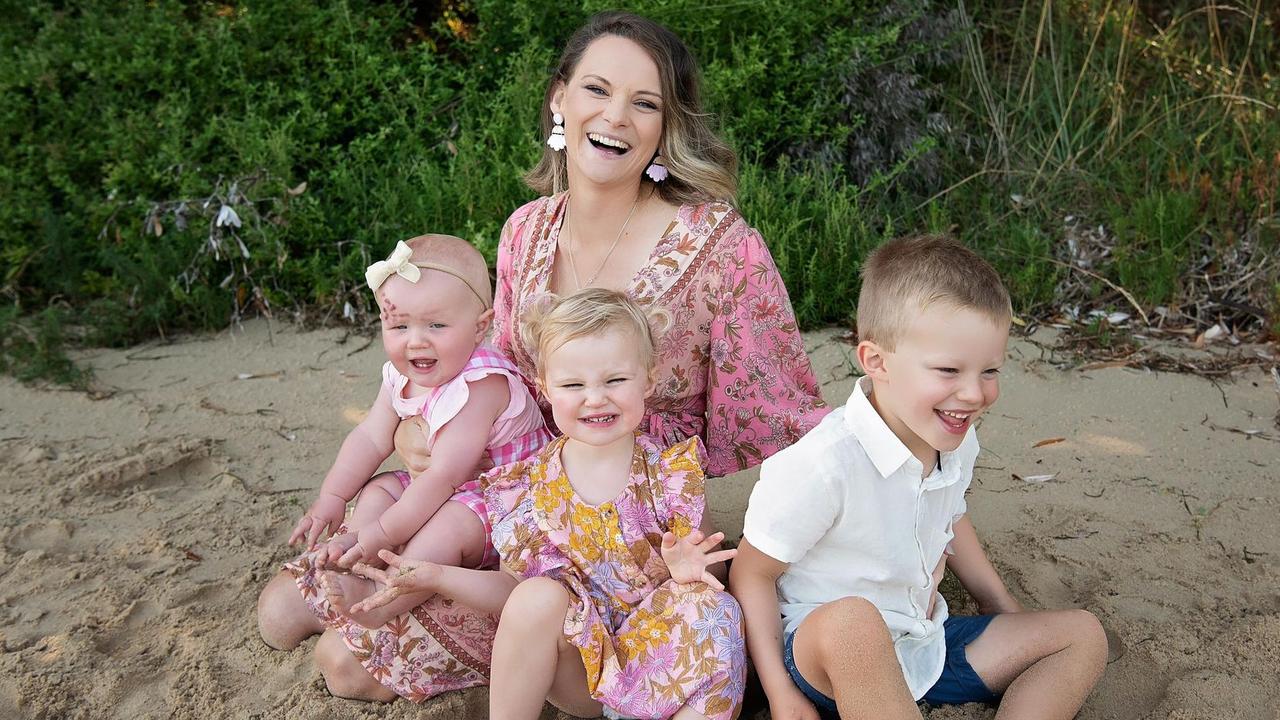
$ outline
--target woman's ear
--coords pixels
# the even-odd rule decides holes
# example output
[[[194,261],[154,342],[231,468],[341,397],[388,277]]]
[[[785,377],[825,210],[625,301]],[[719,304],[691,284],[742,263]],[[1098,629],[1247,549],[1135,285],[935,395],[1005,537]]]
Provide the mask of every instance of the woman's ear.
[[[562,81],[556,83],[556,85],[553,91],[549,107],[552,113],[561,113],[562,111],[566,89],[566,84]]]
[[[885,363],[887,352],[875,342],[867,340],[859,343],[856,349],[856,358],[864,373],[874,380],[885,380],[887,376],[887,371]]]

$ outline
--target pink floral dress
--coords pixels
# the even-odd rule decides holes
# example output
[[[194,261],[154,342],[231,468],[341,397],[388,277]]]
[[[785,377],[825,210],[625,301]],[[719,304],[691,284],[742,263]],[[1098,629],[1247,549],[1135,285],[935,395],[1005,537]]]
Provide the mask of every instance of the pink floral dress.
[[[627,292],[643,305],[662,307],[670,313],[673,324],[660,340],[657,389],[648,401],[643,431],[665,448],[693,435],[702,438],[708,451],[707,474],[720,476],[752,466],[799,439],[830,410],[823,402],[785,289],[762,237],[729,204],[713,202],[682,206],[653,251],[649,262],[635,275]],[[531,357],[520,342],[517,321],[531,302],[548,292],[567,197],[566,193],[535,200],[516,211],[503,228],[498,250],[493,342],[514,360],[525,379],[537,377]],[[540,399],[549,426],[554,428],[547,403]]]
[[[701,583],[680,584],[671,579],[660,553],[662,534],[669,530],[682,537],[700,525],[704,508],[703,479],[696,436],[664,451],[638,433],[628,486],[614,500],[592,506],[576,494],[560,461],[564,438],[554,441],[536,457],[489,472],[482,480],[495,543],[505,567],[524,577],[546,576],[556,579],[574,596],[562,627],[566,639],[580,651],[591,696],[622,717],[667,718],[686,705],[713,720],[728,720],[736,715],[743,699],[746,660],[741,609],[732,596]]]

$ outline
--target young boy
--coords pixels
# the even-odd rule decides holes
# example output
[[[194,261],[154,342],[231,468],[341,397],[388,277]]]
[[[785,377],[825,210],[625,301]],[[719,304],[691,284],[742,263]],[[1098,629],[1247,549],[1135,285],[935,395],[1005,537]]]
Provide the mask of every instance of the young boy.
[[[995,701],[1003,695],[997,718],[1073,718],[1104,669],[1108,644],[1096,617],[1084,610],[1023,612],[985,555],[966,513],[965,495],[979,449],[972,424],[997,400],[1011,314],[1009,298],[994,270],[974,253],[947,237],[918,237],[891,241],[867,257],[858,307],[858,361],[865,372],[844,408],[836,409],[796,444],[765,461],[745,517],[744,537],[731,570],[731,588],[744,610],[749,650],[776,720],[799,718],[919,718],[918,699],[933,704]],[[980,617],[951,617],[937,587],[948,565],[979,605]]]

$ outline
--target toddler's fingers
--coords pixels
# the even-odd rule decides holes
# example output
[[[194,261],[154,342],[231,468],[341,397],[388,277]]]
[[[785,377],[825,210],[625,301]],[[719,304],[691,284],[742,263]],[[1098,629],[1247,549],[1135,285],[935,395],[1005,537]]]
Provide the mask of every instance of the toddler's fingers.
[[[725,536],[723,532],[717,532],[707,537],[699,544],[709,550],[712,549],[719,545],[723,540]]]
[[[675,534],[669,531],[663,533],[661,544],[663,548],[668,550],[673,549],[676,543],[676,538]]]
[[[356,574],[383,585],[388,585],[388,580],[387,575],[383,570],[374,567],[363,562],[357,562],[351,567],[352,572]]]
[[[683,539],[694,545],[698,545],[704,542],[704,536],[700,530],[694,529]]]
[[[288,544],[293,545],[305,537],[306,530],[309,523],[309,518],[305,515],[299,519],[291,533],[288,540]]]
[[[701,579],[703,582],[715,590],[722,591],[725,589],[723,584],[715,577],[705,570]]]
[[[707,553],[705,559],[707,564],[713,564],[726,561],[735,557],[737,553],[737,548]]]

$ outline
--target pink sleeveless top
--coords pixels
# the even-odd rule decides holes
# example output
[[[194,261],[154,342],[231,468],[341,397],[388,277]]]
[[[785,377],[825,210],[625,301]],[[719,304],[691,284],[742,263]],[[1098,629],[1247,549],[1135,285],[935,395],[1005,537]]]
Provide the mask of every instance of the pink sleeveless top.
[[[393,408],[401,419],[420,415],[426,420],[428,448],[432,448],[439,430],[459,413],[469,398],[469,383],[497,373],[507,379],[510,401],[491,428],[487,448],[491,461],[497,466],[519,461],[537,452],[552,439],[540,410],[515,365],[487,341],[476,348],[461,371],[453,379],[423,395],[406,398],[403,393],[409,379],[397,371],[391,362],[384,363],[383,382],[391,394]]]

